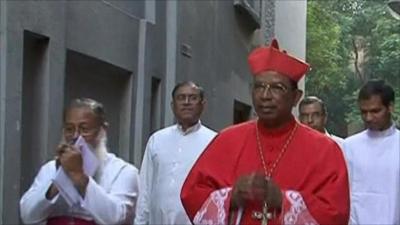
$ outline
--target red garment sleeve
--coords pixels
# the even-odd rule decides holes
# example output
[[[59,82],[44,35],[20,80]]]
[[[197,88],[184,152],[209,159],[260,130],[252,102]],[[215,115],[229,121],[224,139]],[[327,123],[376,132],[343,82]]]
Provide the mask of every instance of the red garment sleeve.
[[[303,197],[308,209],[319,224],[340,224],[347,225],[349,220],[350,202],[349,187],[349,183],[346,164],[341,150],[336,143],[326,146],[326,154],[322,154],[317,161],[317,164],[312,177],[309,181],[308,188],[300,192]]]
[[[189,217],[192,221],[198,211],[213,191],[228,187],[232,187],[234,180],[234,175],[232,172],[238,157],[240,146],[243,145],[243,139],[230,134],[224,133],[220,134],[211,142],[203,153],[196,162],[186,178],[181,191],[181,197],[182,203]]]

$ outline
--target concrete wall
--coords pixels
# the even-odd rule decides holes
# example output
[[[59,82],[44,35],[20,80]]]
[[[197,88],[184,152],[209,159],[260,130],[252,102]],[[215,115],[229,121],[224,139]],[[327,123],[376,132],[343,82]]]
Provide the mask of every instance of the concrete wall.
[[[298,27],[306,26],[304,20],[296,20],[296,16],[303,18],[304,11],[297,11],[289,6],[272,0],[180,1],[137,0],[133,1],[90,0],[86,1],[0,1],[0,198],[0,224],[19,224],[18,202],[21,195],[30,185],[41,164],[53,157],[55,149],[60,139],[62,128],[62,108],[74,97],[92,97],[104,103],[111,126],[109,132],[109,145],[111,151],[139,167],[146,142],[151,132],[175,122],[170,106],[172,88],[178,81],[193,80],[204,86],[209,104],[201,121],[210,127],[219,130],[234,122],[235,106],[251,106],[250,87],[251,77],[246,63],[248,52],[260,43],[270,40],[276,33],[285,47],[300,53],[304,50],[305,40],[304,33],[284,33],[288,30],[293,31],[292,22]],[[246,14],[234,7],[234,3],[259,2],[259,23],[260,29],[256,30]],[[293,16],[289,18],[284,17],[285,7],[290,9]],[[274,28],[275,22],[282,28]],[[275,14],[275,4],[279,13]]]
[[[280,47],[281,48],[285,49],[293,55],[301,59],[305,59],[306,53],[306,20],[307,0],[277,0],[275,4],[275,34],[279,41]],[[304,89],[304,77],[299,83],[299,88]],[[297,108],[293,110],[293,114],[298,114]]]
[[[49,147],[54,145],[59,136],[60,126],[60,116],[62,105],[62,81],[64,72],[65,52],[65,11],[64,2],[53,2],[49,1],[37,2],[25,2],[19,1],[7,2],[1,1],[1,36],[3,44],[0,49],[2,62],[0,79],[1,87],[0,99],[1,123],[0,135],[1,139],[1,155],[2,161],[0,170],[1,202],[1,224],[18,224],[18,201],[21,189],[20,180],[27,174],[21,174],[21,169],[24,165],[20,158],[27,155],[21,154],[21,147],[22,131],[30,122],[22,123],[22,108],[24,99],[31,96],[24,96],[23,85],[24,69],[36,68],[40,71],[30,73],[35,75],[38,82],[31,85],[33,89],[39,90],[42,86],[41,100],[36,102],[35,107],[41,107],[33,110],[35,120],[40,118],[43,124],[36,131],[41,133],[36,142],[31,142],[33,151],[41,148],[41,152],[36,152],[41,156],[31,160],[42,160],[48,151]],[[50,39],[46,43],[40,42],[35,44],[35,38],[26,37],[28,30]],[[27,50],[37,47],[43,52],[39,54],[24,55],[24,43]],[[44,56],[39,60],[35,62],[30,56],[34,57],[40,54]],[[25,77],[29,76],[29,72],[25,72]],[[38,168],[29,168],[37,171]],[[54,20],[48,18],[59,18]],[[42,38],[36,38],[37,41]]]
[[[248,69],[247,62],[247,56],[249,51],[259,44],[257,35],[262,35],[259,31],[252,28],[244,15],[240,13],[234,8],[233,1],[196,1],[196,7],[193,7],[193,1],[183,1],[179,4],[178,43],[178,66],[177,81],[194,80],[204,87],[208,101],[208,105],[203,117],[204,121],[215,129],[219,130],[233,123],[234,113],[234,101],[236,100],[251,106],[250,86],[251,76]]]
[[[109,139],[111,150],[127,160],[139,165],[141,160],[141,154],[135,154],[134,148],[135,132],[135,115],[146,107],[136,109],[136,97],[144,98],[150,90],[149,78],[145,77],[149,66],[145,65],[146,57],[155,59],[150,66],[161,71],[165,70],[165,55],[154,57],[145,46],[150,46],[147,40],[156,42],[163,53],[165,46],[165,7],[156,9],[156,4],[143,1],[102,1],[1,1],[1,28],[0,119],[0,142],[1,146],[0,181],[0,224],[19,224],[18,203],[20,196],[30,185],[41,164],[53,157],[55,149],[60,139],[62,124],[62,108],[74,97],[92,97],[104,103],[111,124]],[[145,123],[140,132],[148,130]],[[159,25],[153,20],[159,16]],[[143,91],[136,94],[139,85]],[[147,138],[148,133],[144,132],[143,139]],[[146,19],[146,15],[150,17],[151,21]],[[138,82],[139,73],[142,79]]]

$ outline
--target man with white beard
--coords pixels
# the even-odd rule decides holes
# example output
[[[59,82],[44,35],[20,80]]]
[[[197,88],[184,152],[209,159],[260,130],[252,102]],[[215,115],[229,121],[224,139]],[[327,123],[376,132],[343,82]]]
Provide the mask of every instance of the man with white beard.
[[[43,165],[30,188],[22,197],[20,201],[20,209],[22,221],[27,224],[31,224],[44,222],[48,225],[74,224],[79,225],[110,224],[132,224],[135,212],[135,206],[138,193],[138,169],[107,151],[106,129],[108,125],[106,121],[102,104],[88,98],[74,99],[64,112],[63,120],[63,135],[61,143],[58,147],[55,159],[50,161]],[[54,182],[59,167],[62,167],[68,177],[80,195],[80,203],[70,206],[60,193]],[[95,154],[99,164],[93,177],[85,174],[81,150],[72,144],[81,136]]]

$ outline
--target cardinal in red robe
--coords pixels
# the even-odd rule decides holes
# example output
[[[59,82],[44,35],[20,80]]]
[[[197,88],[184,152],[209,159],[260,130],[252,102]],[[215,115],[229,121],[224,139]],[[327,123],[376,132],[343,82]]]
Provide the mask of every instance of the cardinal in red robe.
[[[297,83],[309,69],[309,65],[279,49],[277,41],[273,40],[270,46],[259,47],[251,52],[248,58],[249,66],[254,77],[252,91],[253,104],[258,117],[254,120],[226,128],[211,142],[192,168],[182,188],[181,197],[184,208],[194,224],[309,224],[348,224],[349,216],[349,187],[347,170],[342,151],[334,141],[322,134],[299,123],[290,112],[297,104],[303,94],[297,87]]]

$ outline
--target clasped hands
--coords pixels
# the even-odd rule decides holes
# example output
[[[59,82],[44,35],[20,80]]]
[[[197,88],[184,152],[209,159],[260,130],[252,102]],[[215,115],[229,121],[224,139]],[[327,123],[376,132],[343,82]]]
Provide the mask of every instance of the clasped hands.
[[[280,210],[282,203],[282,194],[280,189],[276,183],[272,180],[265,177],[265,175],[258,173],[252,173],[252,174],[239,177],[239,178],[234,185],[232,194],[231,203],[231,209],[237,209],[240,207],[244,207],[248,201],[254,201],[262,203],[266,202],[270,208]]]

